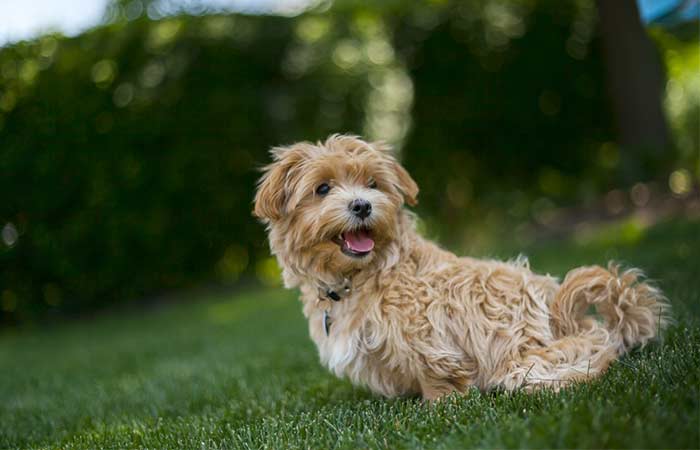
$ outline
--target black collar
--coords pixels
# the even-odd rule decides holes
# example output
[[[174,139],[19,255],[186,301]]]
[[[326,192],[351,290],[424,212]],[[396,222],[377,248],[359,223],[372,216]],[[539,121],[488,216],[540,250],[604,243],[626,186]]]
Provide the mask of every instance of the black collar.
[[[326,291],[326,296],[332,300],[335,301],[340,301],[341,299],[340,295],[335,291],[333,290],[330,290]]]
[[[349,278],[344,278],[342,283],[340,285],[332,286],[327,285],[323,284],[319,286],[319,299],[322,300],[329,299],[335,302],[341,301],[343,298],[348,296],[351,292],[351,284]]]

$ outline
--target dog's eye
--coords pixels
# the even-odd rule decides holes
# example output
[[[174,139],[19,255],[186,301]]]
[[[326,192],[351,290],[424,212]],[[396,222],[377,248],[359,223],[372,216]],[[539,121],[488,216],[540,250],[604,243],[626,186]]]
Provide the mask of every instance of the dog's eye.
[[[371,189],[377,189],[378,186],[376,181],[374,179],[370,179],[369,184],[368,182],[368,187]]]
[[[321,183],[316,189],[316,193],[321,196],[325,196],[330,191],[331,187],[326,183]]]

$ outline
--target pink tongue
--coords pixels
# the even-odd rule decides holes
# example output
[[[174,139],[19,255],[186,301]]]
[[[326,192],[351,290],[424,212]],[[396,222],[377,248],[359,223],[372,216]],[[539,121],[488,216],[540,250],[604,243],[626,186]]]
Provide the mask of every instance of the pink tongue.
[[[349,249],[355,252],[360,252],[362,253],[370,251],[374,248],[374,242],[366,231],[357,231],[353,232],[345,232],[343,236],[345,243]]]

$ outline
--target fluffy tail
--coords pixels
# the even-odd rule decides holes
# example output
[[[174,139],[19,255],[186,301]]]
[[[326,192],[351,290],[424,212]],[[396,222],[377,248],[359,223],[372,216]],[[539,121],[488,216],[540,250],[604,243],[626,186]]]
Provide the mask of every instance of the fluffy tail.
[[[605,328],[609,333],[608,341],[620,355],[636,345],[643,345],[658,335],[670,323],[670,307],[661,291],[644,281],[642,272],[637,269],[631,269],[621,272],[616,264],[610,263],[607,270],[599,266],[582,267],[568,272],[551,306],[551,324],[556,337],[576,335],[588,332],[601,326],[594,316],[585,315],[592,304],[603,319]]]

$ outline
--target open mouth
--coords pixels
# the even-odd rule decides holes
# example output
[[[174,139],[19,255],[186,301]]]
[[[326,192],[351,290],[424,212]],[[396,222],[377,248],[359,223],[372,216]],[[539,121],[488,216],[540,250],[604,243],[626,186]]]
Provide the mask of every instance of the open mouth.
[[[361,258],[371,253],[375,245],[374,241],[371,236],[371,229],[365,228],[356,230],[343,232],[332,240],[339,245],[343,253],[350,257]]]

